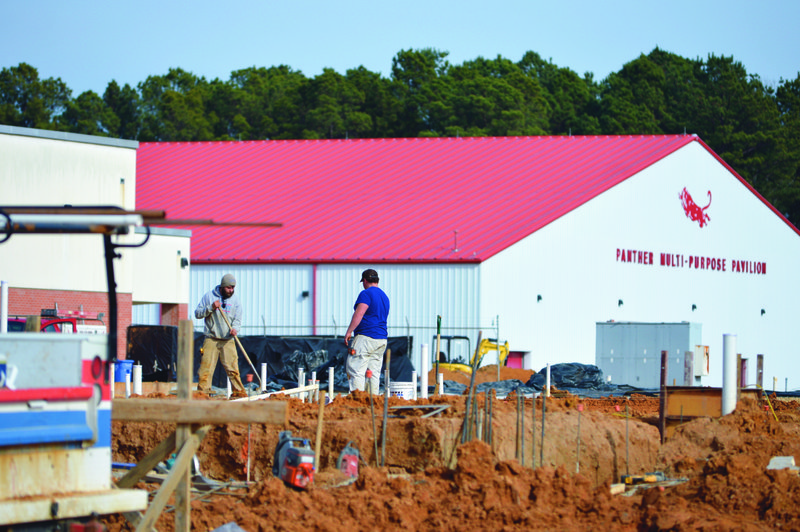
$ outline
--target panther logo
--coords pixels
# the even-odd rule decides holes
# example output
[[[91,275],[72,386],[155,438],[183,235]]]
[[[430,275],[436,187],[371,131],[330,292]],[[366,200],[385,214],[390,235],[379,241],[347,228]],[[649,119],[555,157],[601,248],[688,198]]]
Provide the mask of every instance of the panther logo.
[[[704,207],[700,208],[695,202],[685,187],[679,195],[686,216],[693,221],[697,221],[702,229],[710,220],[710,216],[704,212],[710,207],[712,195],[710,191],[707,192],[709,200],[708,204]]]

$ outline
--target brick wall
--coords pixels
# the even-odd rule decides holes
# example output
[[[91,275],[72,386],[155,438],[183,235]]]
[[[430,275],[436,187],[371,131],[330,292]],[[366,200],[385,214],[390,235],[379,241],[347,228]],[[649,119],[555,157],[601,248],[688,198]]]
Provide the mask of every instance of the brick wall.
[[[108,297],[105,292],[88,292],[56,290],[26,289],[9,287],[8,294],[8,316],[23,315],[39,315],[42,309],[51,309],[57,306],[60,314],[69,311],[83,311],[90,315],[104,313],[103,321],[108,324],[109,314]],[[126,332],[132,321],[132,296],[128,293],[117,293],[118,309],[118,321],[117,354],[119,359],[124,359],[126,351]],[[89,320],[88,324],[98,324],[98,322]]]
[[[161,304],[161,314],[160,321],[161,325],[178,326],[180,321],[183,320],[189,319],[188,312],[188,304]]]

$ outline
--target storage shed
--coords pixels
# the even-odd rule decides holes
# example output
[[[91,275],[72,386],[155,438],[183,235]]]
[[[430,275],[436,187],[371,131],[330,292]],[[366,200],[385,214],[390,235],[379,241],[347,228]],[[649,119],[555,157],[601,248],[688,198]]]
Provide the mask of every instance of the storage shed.
[[[745,356],[765,355],[764,376],[794,389],[800,363],[793,336],[797,321],[792,304],[800,299],[800,286],[793,277],[800,260],[799,232],[696,135],[659,136],[447,138],[163,143],[141,143],[137,152],[136,208],[166,210],[169,218],[200,218],[242,222],[280,222],[282,228],[198,227],[192,231],[190,307],[228,271],[237,276],[245,310],[243,334],[343,334],[351,316],[361,269],[375,267],[392,302],[388,334],[414,336],[414,364],[419,368],[419,344],[433,342],[438,314],[442,316],[443,335],[501,337],[531,370],[559,362],[595,363],[597,322],[692,322],[702,325],[702,344],[709,346],[710,374],[703,384],[721,385],[723,334],[737,334],[737,349]]]

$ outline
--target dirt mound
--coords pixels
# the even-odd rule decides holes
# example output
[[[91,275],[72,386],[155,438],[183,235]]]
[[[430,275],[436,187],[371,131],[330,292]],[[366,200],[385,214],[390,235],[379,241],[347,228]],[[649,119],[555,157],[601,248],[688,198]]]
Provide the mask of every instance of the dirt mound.
[[[502,400],[477,397],[477,411],[491,412],[492,442],[475,440],[460,444],[467,398],[446,395],[413,402],[394,397],[389,400],[389,409],[385,447],[382,442],[383,398],[357,393],[339,397],[325,408],[319,470],[314,484],[306,492],[292,489],[270,474],[278,430],[285,429],[315,442],[318,406],[292,399],[289,427],[222,425],[214,428],[203,442],[198,454],[203,474],[218,481],[243,483],[249,451],[251,484],[245,488],[210,494],[198,493],[192,505],[192,528],[207,531],[233,521],[247,531],[288,530],[582,530],[604,528],[611,530],[800,530],[800,477],[785,470],[766,470],[772,456],[800,456],[797,403],[781,402],[741,404],[733,414],[717,419],[699,418],[680,425],[664,446],[653,420],[658,418],[658,398],[580,399],[573,396],[547,399],[543,428],[542,400],[525,399],[525,412],[518,410],[515,395]],[[136,462],[173,430],[175,425],[114,422],[113,460]],[[642,486],[623,495],[611,495],[608,487],[623,475],[662,471],[672,482]],[[335,468],[338,453],[349,441],[362,455],[358,479],[352,483]],[[111,531],[133,530],[119,515],[105,519]],[[174,529],[174,515],[164,512],[155,528],[168,532]],[[438,415],[426,417],[432,405],[447,407]],[[140,487],[155,490],[159,485],[140,483]],[[377,467],[384,447],[385,466]]]

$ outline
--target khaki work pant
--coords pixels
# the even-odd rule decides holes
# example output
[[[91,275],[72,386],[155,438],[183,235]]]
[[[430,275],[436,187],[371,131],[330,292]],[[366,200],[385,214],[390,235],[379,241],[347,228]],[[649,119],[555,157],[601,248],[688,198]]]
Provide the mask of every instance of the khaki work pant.
[[[367,390],[366,371],[369,368],[372,372],[370,383],[372,394],[377,394],[379,390],[380,378],[380,372],[387,343],[386,339],[375,339],[362,335],[355,335],[352,346],[356,354],[348,355],[346,362],[346,371],[351,392],[356,390],[363,391]]]
[[[238,357],[236,349],[235,340],[232,338],[226,340],[206,337],[203,346],[203,354],[198,374],[198,390],[206,392],[210,390],[212,377],[218,360],[221,363],[229,378],[234,391],[246,391],[240,377],[238,366]]]

